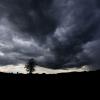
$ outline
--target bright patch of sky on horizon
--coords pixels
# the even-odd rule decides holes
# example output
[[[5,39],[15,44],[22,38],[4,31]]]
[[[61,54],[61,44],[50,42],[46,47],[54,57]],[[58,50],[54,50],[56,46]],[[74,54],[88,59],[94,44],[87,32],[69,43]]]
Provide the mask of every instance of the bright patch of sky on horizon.
[[[48,74],[52,74],[63,73],[76,72],[88,71],[89,69],[88,70],[87,66],[83,66],[82,68],[78,68],[64,69],[66,70],[62,69],[54,70],[50,69],[37,66],[36,65],[35,72],[32,73],[36,74],[34,73],[40,74],[44,74],[42,73]],[[27,74],[25,73],[27,73],[24,67],[25,66],[21,64],[16,66],[11,65],[3,67],[0,67],[0,72],[13,73],[18,73],[16,72],[21,73]]]

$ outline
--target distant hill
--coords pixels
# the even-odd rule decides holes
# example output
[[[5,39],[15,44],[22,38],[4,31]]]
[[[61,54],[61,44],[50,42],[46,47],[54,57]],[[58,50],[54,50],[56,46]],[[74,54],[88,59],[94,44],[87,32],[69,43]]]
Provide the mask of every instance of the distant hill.
[[[49,73],[49,75],[45,74],[35,74],[29,75],[30,74],[25,74],[17,73],[19,74],[7,73],[2,73],[1,71],[0,76],[0,80],[78,80],[76,79],[81,80],[89,80],[96,79],[100,79],[99,77],[100,75],[100,70],[98,71],[84,72],[77,72],[67,73],[53,74],[50,75]]]

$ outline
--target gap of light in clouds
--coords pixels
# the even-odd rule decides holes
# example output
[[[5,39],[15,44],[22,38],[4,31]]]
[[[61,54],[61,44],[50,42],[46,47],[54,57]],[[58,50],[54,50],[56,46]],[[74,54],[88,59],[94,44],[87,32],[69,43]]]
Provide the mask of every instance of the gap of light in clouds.
[[[88,71],[88,68],[85,66],[84,66],[81,68],[71,68],[63,70],[64,69],[54,70],[50,69],[37,66],[36,65],[35,72],[33,72],[34,74],[38,73],[39,74],[44,74],[42,73],[48,74],[52,74],[63,73],[76,72]],[[13,73],[18,73],[16,72],[21,73],[27,74],[25,73],[27,73],[25,69],[23,64],[19,64],[21,65],[15,65],[17,66],[10,65],[2,67],[0,67],[0,72]]]

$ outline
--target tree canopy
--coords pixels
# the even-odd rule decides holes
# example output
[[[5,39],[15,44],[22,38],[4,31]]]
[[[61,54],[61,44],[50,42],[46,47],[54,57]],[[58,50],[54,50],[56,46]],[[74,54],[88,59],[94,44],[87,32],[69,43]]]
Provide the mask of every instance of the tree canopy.
[[[36,65],[36,63],[34,59],[29,59],[29,60],[25,66],[26,70],[29,74],[32,74],[33,70],[34,71],[36,70],[34,69]]]

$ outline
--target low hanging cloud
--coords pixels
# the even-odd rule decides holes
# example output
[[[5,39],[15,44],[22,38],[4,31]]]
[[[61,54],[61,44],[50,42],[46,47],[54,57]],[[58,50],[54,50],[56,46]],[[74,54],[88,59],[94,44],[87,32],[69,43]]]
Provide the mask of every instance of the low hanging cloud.
[[[90,66],[90,69],[99,69],[100,47],[99,49],[100,43],[100,22],[99,24],[100,16],[100,1],[98,0],[48,0],[8,0],[0,0],[0,66],[23,64],[24,63],[30,58],[34,58],[38,63],[41,67],[42,66],[54,69],[63,68],[72,68],[76,67],[78,68],[82,66],[86,65]]]

